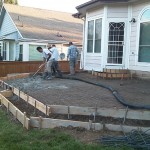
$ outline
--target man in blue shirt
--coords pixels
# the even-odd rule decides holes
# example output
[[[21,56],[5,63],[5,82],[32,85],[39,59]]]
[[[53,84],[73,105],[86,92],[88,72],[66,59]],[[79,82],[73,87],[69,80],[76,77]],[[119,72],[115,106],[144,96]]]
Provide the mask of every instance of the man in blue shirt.
[[[72,44],[74,43],[70,42],[69,41],[69,46],[67,56],[67,61],[69,58],[70,70],[70,74],[68,75],[75,75],[75,67],[79,53],[79,52],[76,46]]]

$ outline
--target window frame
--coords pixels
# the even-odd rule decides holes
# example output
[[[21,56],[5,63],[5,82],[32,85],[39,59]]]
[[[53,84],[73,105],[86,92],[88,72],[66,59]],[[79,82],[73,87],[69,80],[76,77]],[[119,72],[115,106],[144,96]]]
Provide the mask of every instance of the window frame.
[[[148,10],[150,10],[150,6],[149,6],[141,12],[139,16],[139,27],[137,28],[139,28],[138,32],[139,30],[138,36],[139,34],[138,38],[137,51],[138,49],[137,54],[138,54],[137,57],[137,62],[140,66],[141,63],[141,65],[145,64],[146,67],[148,65],[149,67],[150,62],[143,62],[145,61],[141,62],[143,61],[139,61],[140,49],[140,39],[141,27],[141,23],[145,23],[143,22],[147,23],[145,22],[150,22],[150,19],[148,19],[142,20],[142,17],[144,13]]]
[[[86,40],[86,53],[89,54],[101,54],[102,52],[102,36],[103,22],[103,17],[98,17],[94,18],[91,18],[87,20],[87,25]],[[101,20],[101,47],[100,52],[95,52],[95,49],[96,37],[95,38],[96,32],[95,34],[96,30],[96,20],[100,20],[99,19]],[[90,21],[94,21],[93,32],[93,44],[92,48],[93,48],[92,52],[88,52],[88,25]]]

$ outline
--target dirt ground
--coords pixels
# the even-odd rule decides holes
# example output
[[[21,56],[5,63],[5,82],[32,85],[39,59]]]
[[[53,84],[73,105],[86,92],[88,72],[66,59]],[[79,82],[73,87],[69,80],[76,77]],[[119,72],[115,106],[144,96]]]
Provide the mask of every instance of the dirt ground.
[[[98,107],[113,108],[113,107],[118,108],[125,108],[124,106],[117,101],[114,97],[111,92],[104,88],[93,85],[79,81],[75,80],[64,79],[54,78],[51,80],[43,80],[40,75],[35,78],[27,78],[8,81],[6,82],[9,84],[20,89],[45,104],[63,105],[72,106]],[[82,79],[83,79],[97,83],[99,83],[110,86],[114,89],[118,91],[120,95],[126,99],[126,101],[135,104],[150,105],[150,80],[141,80],[137,79],[127,80],[106,80],[99,78],[97,80],[96,76],[92,76],[91,74],[87,73],[77,73],[76,77]]]

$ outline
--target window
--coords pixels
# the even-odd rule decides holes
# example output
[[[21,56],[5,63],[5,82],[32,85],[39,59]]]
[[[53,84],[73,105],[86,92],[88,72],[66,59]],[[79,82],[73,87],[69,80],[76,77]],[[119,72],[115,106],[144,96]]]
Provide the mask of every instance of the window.
[[[98,19],[94,20],[88,21],[88,28],[87,43],[87,52],[90,53],[100,53],[101,51],[101,40],[102,24],[102,19]]]
[[[144,12],[141,17],[140,28],[140,32],[139,47],[139,56],[138,61],[141,62],[150,62],[150,9],[148,9],[145,11]]]
[[[42,61],[43,59],[42,54],[37,51],[36,48],[39,46],[43,48],[46,48],[46,45],[31,45],[30,43],[29,48],[29,61]]]
[[[20,45],[19,48],[19,61],[23,61],[23,45]]]
[[[6,54],[7,50],[6,52],[7,47],[7,43],[5,42],[3,42],[3,55],[2,53],[3,57],[3,60],[6,60],[6,58],[7,52]]]

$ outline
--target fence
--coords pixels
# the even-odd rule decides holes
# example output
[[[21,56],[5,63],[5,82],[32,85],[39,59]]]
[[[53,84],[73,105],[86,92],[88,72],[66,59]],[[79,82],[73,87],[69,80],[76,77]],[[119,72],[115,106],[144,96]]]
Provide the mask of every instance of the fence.
[[[31,73],[36,72],[38,68],[42,63],[41,61],[31,61],[21,62],[17,61],[19,62],[10,61],[6,62],[7,61],[3,62],[0,62],[0,77],[3,77],[8,75],[6,74],[19,73]],[[67,61],[59,61],[59,65],[62,72],[69,72],[69,62]],[[76,70],[79,70],[80,66],[80,62],[79,61],[76,67]]]

